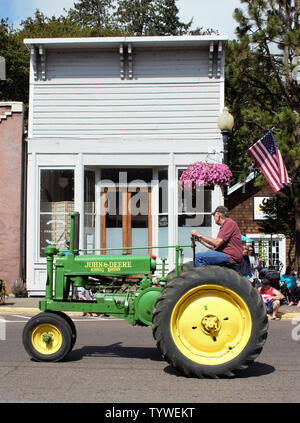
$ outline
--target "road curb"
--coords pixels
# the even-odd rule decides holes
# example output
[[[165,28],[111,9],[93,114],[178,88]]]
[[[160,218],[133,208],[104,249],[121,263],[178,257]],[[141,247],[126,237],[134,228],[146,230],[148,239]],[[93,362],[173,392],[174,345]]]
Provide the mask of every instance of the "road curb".
[[[300,320],[300,313],[285,313],[280,315],[280,313],[278,313],[279,316],[281,320],[291,320],[295,319]],[[269,318],[270,320],[270,315]]]
[[[0,315],[7,314],[11,315],[15,315],[34,316],[42,311],[38,308],[22,307],[17,307],[1,306],[0,309]],[[76,317],[80,316],[81,312],[67,312],[65,313],[71,317]]]

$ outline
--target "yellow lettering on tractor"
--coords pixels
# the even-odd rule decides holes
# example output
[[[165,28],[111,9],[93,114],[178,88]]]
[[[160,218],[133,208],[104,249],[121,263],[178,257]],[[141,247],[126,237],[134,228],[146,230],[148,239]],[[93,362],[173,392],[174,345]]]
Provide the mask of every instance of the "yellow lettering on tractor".
[[[132,268],[132,262],[130,261],[120,261],[98,262],[92,261],[90,262],[86,262],[84,268],[88,269],[92,272],[97,272],[97,271],[102,273],[106,271],[111,273],[112,272],[120,272],[122,269],[127,268]]]

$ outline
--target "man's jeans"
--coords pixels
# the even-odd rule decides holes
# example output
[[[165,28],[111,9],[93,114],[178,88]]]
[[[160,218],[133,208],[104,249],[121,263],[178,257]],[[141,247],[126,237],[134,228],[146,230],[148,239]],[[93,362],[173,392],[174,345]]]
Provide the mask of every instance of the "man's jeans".
[[[209,252],[198,253],[196,254],[195,259],[195,267],[205,266],[210,265],[217,265],[223,263],[229,263],[230,261],[228,257],[222,252],[216,251],[207,251]]]

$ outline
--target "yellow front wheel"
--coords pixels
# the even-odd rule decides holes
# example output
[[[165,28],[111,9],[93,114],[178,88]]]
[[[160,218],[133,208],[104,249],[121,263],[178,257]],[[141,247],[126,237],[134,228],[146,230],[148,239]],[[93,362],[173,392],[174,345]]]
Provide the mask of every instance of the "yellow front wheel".
[[[58,314],[50,312],[42,312],[28,321],[23,330],[23,345],[28,354],[34,359],[38,361],[61,361],[68,353],[72,347],[72,331],[67,319]]]
[[[157,301],[153,316],[153,334],[162,355],[171,365],[188,376],[205,377],[233,376],[238,372],[248,367],[260,352],[267,336],[268,320],[259,294],[247,280],[232,270],[218,266],[206,266],[208,267],[195,268],[191,271],[186,272],[169,282]]]
[[[47,355],[54,354],[58,352],[62,346],[63,342],[63,336],[61,332],[58,327],[48,323],[43,324],[39,324],[32,332],[31,337],[31,342],[32,346],[35,350],[41,354]]]

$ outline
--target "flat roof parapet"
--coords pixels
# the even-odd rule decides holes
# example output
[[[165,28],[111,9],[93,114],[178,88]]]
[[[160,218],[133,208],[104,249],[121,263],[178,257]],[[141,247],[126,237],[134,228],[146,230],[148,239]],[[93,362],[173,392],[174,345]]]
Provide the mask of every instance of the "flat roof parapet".
[[[54,38],[24,39],[24,44],[29,48],[32,46],[43,46],[49,49],[66,48],[64,47],[73,48],[81,48],[85,47],[94,48],[105,48],[118,47],[122,43],[130,43],[134,46],[149,47],[159,46],[163,47],[188,46],[203,45],[208,44],[213,41],[220,42],[218,41],[227,42],[229,37],[220,35],[204,35],[202,36],[157,36],[117,37],[96,37],[74,38]]]

